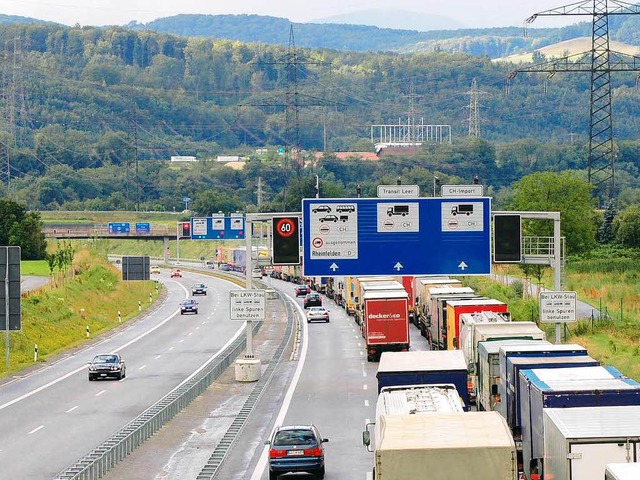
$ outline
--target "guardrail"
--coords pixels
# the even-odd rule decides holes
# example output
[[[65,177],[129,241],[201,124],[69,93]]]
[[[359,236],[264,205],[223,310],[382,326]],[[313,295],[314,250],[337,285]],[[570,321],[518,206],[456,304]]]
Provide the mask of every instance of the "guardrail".
[[[243,335],[223,351],[220,357],[215,358],[204,368],[193,377],[177,387],[158,402],[146,410],[109,439],[99,446],[73,465],[57,475],[53,480],[97,480],[148,439],[210,386],[232,363],[245,348],[246,336]],[[258,332],[263,322],[255,322],[253,329],[254,335]]]

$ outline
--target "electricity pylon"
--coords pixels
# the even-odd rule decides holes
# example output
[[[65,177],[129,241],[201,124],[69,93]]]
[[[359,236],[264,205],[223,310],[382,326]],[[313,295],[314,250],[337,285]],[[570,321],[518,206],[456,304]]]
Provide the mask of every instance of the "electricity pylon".
[[[587,0],[536,13],[527,19],[525,23],[532,23],[537,17],[575,15],[592,17],[592,46],[590,51],[563,57],[516,70],[508,76],[509,81],[519,73],[529,73],[533,72],[546,73],[550,79],[556,72],[589,72],[591,76],[588,169],[588,179],[596,188],[600,197],[607,199],[615,198],[615,156],[613,142],[613,133],[611,109],[611,94],[610,73],[622,71],[640,71],[640,57],[633,56],[610,50],[609,37],[609,15],[631,15],[640,14],[640,6],[616,0]]]

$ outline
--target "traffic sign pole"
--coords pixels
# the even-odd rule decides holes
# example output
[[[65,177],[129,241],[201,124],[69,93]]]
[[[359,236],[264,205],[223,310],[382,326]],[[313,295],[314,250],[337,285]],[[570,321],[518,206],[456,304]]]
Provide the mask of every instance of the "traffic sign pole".
[[[252,275],[251,277],[252,269],[252,253],[251,234],[245,234],[245,240],[246,252],[245,259],[246,263],[245,268],[246,289],[251,289],[252,285]],[[253,346],[252,321],[247,319],[246,328],[246,353],[245,358],[252,359],[254,358],[253,351]],[[246,231],[251,232],[253,226],[252,222],[247,220],[245,226]]]

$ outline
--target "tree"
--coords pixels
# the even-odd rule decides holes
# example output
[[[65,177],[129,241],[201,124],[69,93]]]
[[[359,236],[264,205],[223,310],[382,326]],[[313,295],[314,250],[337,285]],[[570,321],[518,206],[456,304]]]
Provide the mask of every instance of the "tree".
[[[566,237],[567,253],[576,254],[587,252],[595,246],[595,239],[596,227],[594,206],[593,188],[589,183],[574,172],[566,171],[561,173],[539,172],[526,176],[514,184],[514,193],[511,206],[512,210],[528,211],[561,212],[561,234]],[[525,224],[527,234],[542,236],[552,236],[553,226],[550,222],[535,221]]]
[[[636,248],[640,248],[640,207],[636,206],[631,206],[618,214],[613,223],[613,231],[617,242],[627,247]]]
[[[614,221],[618,212],[614,202],[610,200],[607,202],[602,223],[598,229],[598,233],[597,238],[598,242],[604,244],[611,243],[614,241],[615,237],[613,226]]]
[[[41,259],[45,258],[46,252],[46,243],[42,229],[42,221],[38,212],[27,212],[25,206],[7,198],[0,198],[0,245],[11,246],[20,246],[22,259],[28,260]]]

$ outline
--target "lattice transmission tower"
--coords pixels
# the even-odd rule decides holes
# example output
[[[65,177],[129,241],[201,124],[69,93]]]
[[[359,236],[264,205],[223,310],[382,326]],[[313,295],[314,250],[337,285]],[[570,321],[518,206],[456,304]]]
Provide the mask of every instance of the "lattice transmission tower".
[[[563,57],[516,70],[509,75],[509,81],[519,73],[547,73],[549,79],[557,72],[587,72],[591,73],[589,142],[588,163],[588,181],[596,187],[599,198],[606,199],[614,198],[616,194],[615,177],[615,157],[613,137],[610,72],[640,71],[640,58],[611,50],[609,40],[609,16],[618,15],[640,15],[640,6],[616,0],[588,0],[567,5],[534,14],[526,20],[527,24],[542,16],[560,16],[575,15],[592,17],[592,45],[590,51]]]
[[[479,102],[479,98],[480,92],[478,86],[477,79],[473,78],[471,87],[471,91],[469,93],[470,97],[469,112],[469,131],[468,135],[474,137],[480,137],[480,125]]]

